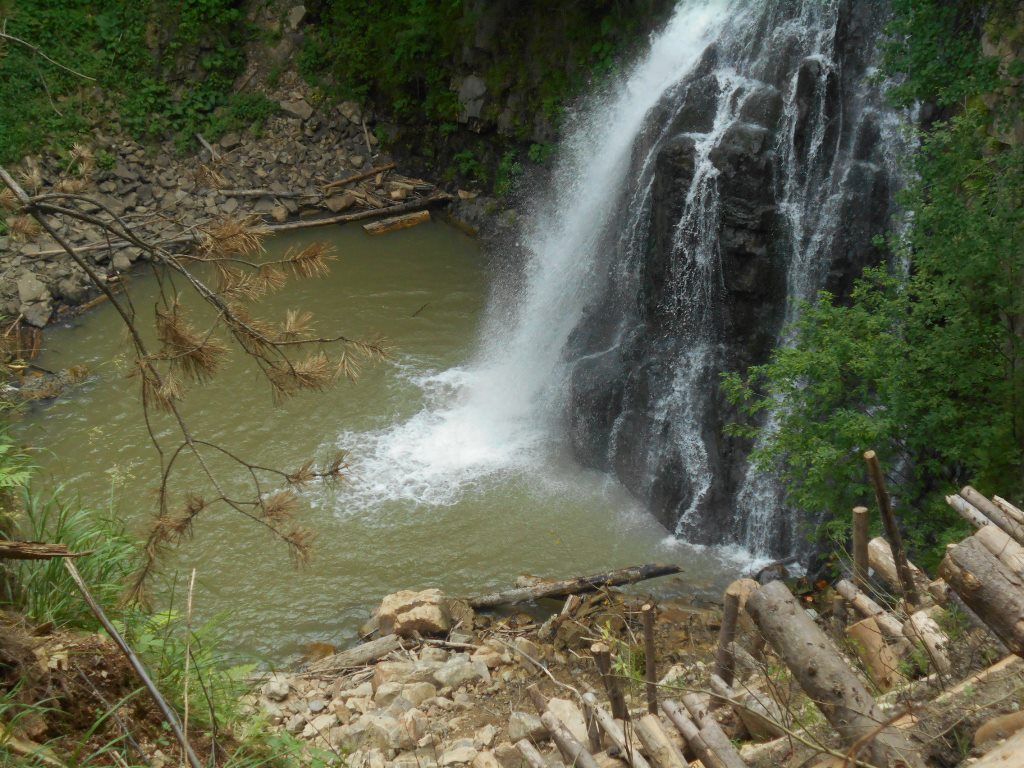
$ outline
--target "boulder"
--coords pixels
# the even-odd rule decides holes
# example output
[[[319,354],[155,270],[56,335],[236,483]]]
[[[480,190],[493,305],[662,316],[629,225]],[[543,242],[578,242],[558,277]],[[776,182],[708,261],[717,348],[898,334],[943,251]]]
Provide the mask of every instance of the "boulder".
[[[290,100],[284,100],[279,103],[280,108],[287,114],[302,120],[307,120],[313,115],[313,108],[302,98]]]
[[[492,752],[488,751],[479,751],[473,761],[473,768],[503,768]]]
[[[451,618],[446,599],[442,592],[436,588],[417,592],[406,590],[386,596],[377,612],[381,635],[394,634],[407,637],[415,632],[424,635],[444,635],[451,629]]]
[[[472,661],[463,654],[459,654],[446,661],[434,674],[434,680],[442,687],[449,687],[454,689],[470,683],[490,683],[490,674],[486,664],[480,661]]]
[[[498,744],[491,753],[502,768],[527,768],[528,764],[519,751],[512,743],[506,741]]]
[[[290,8],[287,14],[287,20],[289,28],[293,31],[296,31],[306,16],[306,9],[304,5],[297,5]]]
[[[333,213],[338,213],[352,207],[355,203],[355,198],[351,193],[334,194],[324,200],[324,206]]]
[[[471,740],[463,739],[453,744],[440,755],[439,766],[443,768],[447,766],[466,764],[472,763],[477,755],[477,751],[472,744]]]
[[[551,698],[548,702],[548,709],[561,721],[577,740],[584,744],[588,743],[588,733],[586,723],[583,715],[579,708],[570,700],[558,698]]]
[[[480,77],[476,75],[469,75],[463,79],[458,88],[458,97],[461,107],[461,112],[459,116],[459,121],[464,123],[471,119],[477,119],[481,117],[483,105],[487,92],[486,82]]]
[[[513,744],[524,738],[532,742],[540,740],[547,737],[547,730],[538,716],[526,712],[516,711],[511,714],[508,721],[507,732],[509,739]]]

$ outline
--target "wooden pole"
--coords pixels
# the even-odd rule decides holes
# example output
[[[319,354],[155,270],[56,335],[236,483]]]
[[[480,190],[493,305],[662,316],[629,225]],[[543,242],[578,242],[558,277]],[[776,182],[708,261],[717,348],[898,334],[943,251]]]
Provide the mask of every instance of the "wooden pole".
[[[891,500],[887,491],[883,474],[878,460],[874,450],[865,451],[864,457],[868,467],[869,474],[875,489],[876,498],[897,567],[902,587],[903,596],[907,603],[916,606],[918,602],[917,592],[908,563],[901,535],[891,505]]]
[[[898,765],[901,761],[910,768],[921,768],[924,762],[911,746],[906,736],[886,724],[886,717],[858,677],[842,659],[842,655],[819,628],[782,582],[774,582],[753,593],[747,603],[747,611],[766,638],[779,654],[809,698],[813,701],[847,744],[860,746],[859,752],[866,761],[878,766]]]
[[[1024,512],[1020,509],[1006,500],[999,496],[993,496],[993,503],[1018,523],[1024,524]]]
[[[645,683],[648,713],[656,715],[658,711],[657,692],[657,681],[655,634],[655,609],[653,605],[648,603],[643,605],[642,609],[645,657]]]
[[[884,638],[875,619],[868,617],[850,626],[846,632],[863,664],[868,676],[881,692],[886,692],[907,682],[905,677],[899,670],[899,660]]]
[[[869,530],[870,520],[868,507],[859,506],[852,509],[852,543],[853,547],[854,583],[859,589],[867,589],[869,572],[868,549]]]
[[[518,741],[515,746],[523,757],[527,764],[532,768],[548,768],[547,764],[543,757],[537,750],[534,745],[524,738]]]
[[[735,659],[730,651],[729,646],[735,639],[739,611],[740,595],[733,587],[736,582],[732,583],[726,590],[723,597],[723,611],[716,654],[715,673],[725,682],[731,686],[734,678],[735,668]]]
[[[611,705],[613,718],[625,721],[629,719],[629,715],[623,695],[619,678],[611,673],[610,647],[603,643],[596,643],[591,646],[591,652],[594,658]]]
[[[836,585],[836,590],[853,606],[855,610],[863,616],[875,619],[881,629],[890,637],[899,638],[903,636],[902,629],[902,623],[867,595],[858,589],[850,582],[846,580],[841,580]]]
[[[830,625],[834,640],[838,641],[842,641],[845,637],[847,621],[847,604],[845,598],[837,592],[833,595],[831,603],[831,618]]]

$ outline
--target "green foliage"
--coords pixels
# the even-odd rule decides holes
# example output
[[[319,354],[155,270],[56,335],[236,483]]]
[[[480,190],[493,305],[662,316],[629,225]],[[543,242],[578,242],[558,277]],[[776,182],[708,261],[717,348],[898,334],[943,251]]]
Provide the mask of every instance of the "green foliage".
[[[257,133],[261,131],[267,119],[280,111],[279,104],[260,93],[242,93],[232,95],[225,106],[214,114],[205,131],[206,137],[211,141],[219,138],[228,132],[250,129]]]
[[[1021,205],[1024,188],[1024,147],[999,140],[1005,117],[1019,114],[1020,100],[1006,96],[985,106],[982,88],[994,87],[990,64],[966,65],[941,86],[930,69],[911,72],[899,96],[930,93],[939,101],[966,96],[967,105],[954,118],[931,127],[915,159],[916,180],[901,198],[908,215],[906,233],[889,237],[894,267],[867,270],[847,302],[822,293],[814,304],[806,306],[792,331],[793,345],[778,350],[769,363],[724,380],[726,392],[753,420],[733,428],[737,433],[765,438],[753,458],[761,467],[779,472],[789,502],[812,518],[832,521],[819,530],[842,535],[850,507],[871,498],[860,453],[869,448],[878,450],[906,528],[923,564],[933,564],[946,542],[965,533],[964,526],[942,498],[965,483],[1012,498],[1024,494],[1024,216]],[[914,3],[912,18],[901,18],[903,25],[943,15],[942,8],[932,3]],[[910,50],[897,63],[907,67],[936,42],[927,35],[909,44]],[[968,49],[970,40],[950,40],[949,51]]]
[[[159,3],[152,0],[124,3],[113,0],[73,0],[56,4],[46,0],[15,0],[5,18],[7,32],[31,43],[52,58],[94,80],[86,80],[57,67],[21,45],[5,44],[0,63],[0,162],[14,162],[24,154],[51,146],[66,146],[116,111],[121,114],[125,128],[138,137],[161,137],[170,130],[185,138],[204,128],[217,108],[227,104],[231,86],[243,64],[244,45],[249,33],[237,0],[186,0],[180,3]],[[192,79],[181,81],[180,72],[192,70]]]
[[[94,510],[81,508],[65,499],[59,489],[48,497],[40,497],[30,491],[25,483],[22,499],[23,513],[12,538],[66,544],[72,552],[91,553],[77,560],[78,569],[99,603],[106,609],[114,610],[119,602],[126,577],[138,567],[138,543],[126,535],[123,524],[108,518]],[[17,561],[13,569],[13,585],[7,601],[36,623],[51,623],[60,628],[96,629],[98,624],[81,597],[59,558],[45,561]]]
[[[505,196],[511,193],[514,189],[517,180],[522,175],[523,169],[522,165],[518,160],[516,150],[508,150],[503,155],[498,165],[496,175],[494,189],[496,194],[500,196]]]
[[[455,154],[452,159],[461,175],[483,182],[487,181],[487,172],[485,167],[472,150],[466,149]]]
[[[553,157],[557,150],[557,145],[549,143],[534,143],[529,146],[528,152],[528,156],[531,162],[542,165],[546,164]]]

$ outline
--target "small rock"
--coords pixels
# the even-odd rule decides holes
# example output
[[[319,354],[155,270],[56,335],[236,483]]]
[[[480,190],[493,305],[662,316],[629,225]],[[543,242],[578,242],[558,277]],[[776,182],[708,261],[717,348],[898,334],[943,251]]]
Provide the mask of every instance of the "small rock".
[[[381,633],[385,635],[394,633],[403,636],[410,636],[414,632],[426,635],[446,634],[451,626],[451,618],[445,598],[442,592],[436,588],[417,592],[405,590],[386,596],[377,612]]]
[[[303,737],[308,739],[320,735],[326,736],[332,727],[339,725],[339,721],[337,717],[334,713],[326,713],[317,716],[306,725],[302,733]]]
[[[114,254],[111,263],[113,268],[121,272],[129,270],[131,267],[131,261],[127,253],[122,250]]]
[[[221,209],[224,213],[229,215],[233,213],[238,209],[239,205],[238,199],[234,197],[228,197],[221,206]]]
[[[318,714],[322,712],[326,709],[327,705],[322,699],[314,699],[309,702],[308,708],[310,712],[314,714]]]
[[[440,686],[449,686],[454,689],[469,683],[490,683],[490,674],[485,664],[479,661],[473,662],[463,655],[453,657],[434,673],[434,679]]]
[[[588,742],[588,733],[584,716],[577,706],[570,700],[558,698],[553,698],[548,700],[548,709],[561,721],[577,740],[584,744]]]
[[[437,690],[435,686],[427,682],[405,684],[402,689],[401,696],[417,707],[427,700],[437,695]]]
[[[518,749],[508,742],[502,742],[495,747],[492,753],[502,768],[527,768],[527,763]]]
[[[366,161],[364,156],[359,154],[354,154],[349,157],[349,162],[354,168],[359,169],[364,165]]]
[[[348,120],[352,123],[360,126],[362,122],[362,110],[358,103],[350,101],[340,103],[337,110]]]
[[[439,761],[439,765],[443,768],[447,766],[472,763],[477,755],[477,750],[471,745],[467,745],[455,746],[443,752]]]
[[[373,701],[380,707],[385,707],[402,694],[404,686],[402,682],[392,681],[380,685],[376,690],[373,697]]]
[[[24,303],[49,300],[50,296],[49,290],[36,276],[30,272],[26,272],[21,275],[17,282],[18,298]]]
[[[501,765],[494,755],[494,754],[489,751],[479,751],[473,762],[473,768],[502,768]]]
[[[493,724],[489,724],[477,730],[474,739],[474,746],[479,750],[488,749],[493,745],[497,734],[497,729]]]
[[[507,731],[510,742],[515,743],[524,738],[530,741],[537,741],[547,736],[547,730],[543,725],[538,717],[529,713],[516,711],[511,714],[508,721]]]
[[[338,213],[352,207],[355,203],[355,197],[349,193],[330,195],[324,202],[324,206],[333,213]]]
[[[290,686],[287,681],[279,677],[275,677],[264,684],[261,690],[261,694],[272,701],[282,701],[287,698],[290,692]]]
[[[293,31],[297,30],[306,15],[306,9],[304,5],[298,5],[293,7],[288,11],[287,18],[289,28]]]
[[[270,214],[274,221],[281,223],[287,220],[289,215],[288,209],[284,205],[273,206]]]
[[[422,661],[446,662],[449,658],[449,654],[447,650],[434,646],[427,645],[419,651],[418,658]]]
[[[288,733],[295,734],[303,732],[307,724],[306,717],[300,714],[296,714],[287,720],[285,728]]]
[[[286,113],[302,120],[305,120],[311,117],[313,113],[312,107],[303,98],[281,101],[279,104],[280,108]]]
[[[233,150],[241,144],[241,140],[238,134],[234,132],[228,132],[223,135],[220,140],[219,143],[222,148],[226,150]]]

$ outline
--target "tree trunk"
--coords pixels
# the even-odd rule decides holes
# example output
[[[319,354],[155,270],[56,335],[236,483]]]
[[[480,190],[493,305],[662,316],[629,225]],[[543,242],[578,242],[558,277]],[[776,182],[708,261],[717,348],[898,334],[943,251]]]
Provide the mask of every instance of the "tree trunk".
[[[730,703],[734,711],[753,738],[760,740],[768,740],[781,736],[786,732],[778,725],[783,722],[781,709],[774,700],[766,696],[762,696],[752,689],[736,691],[716,675],[712,674],[709,682],[713,692]]]
[[[885,717],[855,673],[844,663],[839,652],[807,614],[783,583],[775,582],[762,588],[748,600],[747,610],[768,641],[781,656],[805,692],[816,704],[835,729],[848,744],[857,744],[863,741],[860,752],[863,758],[881,767],[905,764],[914,768],[923,767],[923,763],[914,752],[905,736],[891,727],[882,727]]]
[[[719,759],[726,768],[746,768],[745,764],[717,721],[711,714],[704,697],[696,694],[691,693],[682,697],[683,704],[700,729],[700,734],[703,740]]]
[[[867,544],[867,553],[869,565],[891,589],[898,592],[900,588],[899,576],[889,543],[883,537],[876,537]],[[912,563],[907,562],[920,597],[927,594],[930,581],[926,574]]]
[[[943,675],[947,675],[951,672],[952,666],[946,652],[949,642],[949,638],[941,629],[931,616],[931,611],[923,610],[913,613],[903,625],[904,635],[913,642],[923,647],[928,656],[935,671]]]
[[[588,692],[583,695],[583,701],[601,729],[621,752],[624,758],[635,768],[649,768],[649,764],[640,754],[636,744],[627,739],[626,732],[620,722],[613,718],[609,712],[600,706],[595,695]]]
[[[683,737],[689,747],[706,768],[724,768],[724,764],[712,750],[704,739],[697,726],[692,720],[686,711],[675,701],[668,699],[661,702],[661,708]]]
[[[940,573],[950,586],[962,597],[965,602],[1007,646],[1012,653],[1024,653],[1024,578],[1013,573],[990,552],[983,543],[972,536],[949,548],[940,568]]]
[[[1024,765],[1024,730],[1007,739],[1001,744],[990,751],[977,761],[972,764],[972,768],[1009,768],[1016,766]]]
[[[504,605],[521,603],[549,597],[564,597],[568,595],[598,590],[604,587],[623,585],[681,572],[681,567],[674,565],[646,564],[595,575],[555,581],[544,581],[528,587],[521,587],[471,598],[467,601],[472,608],[491,608]]]
[[[987,526],[978,530],[973,536],[977,539],[1011,571],[1020,576],[1024,576],[1024,547],[1003,531],[994,526]]]

